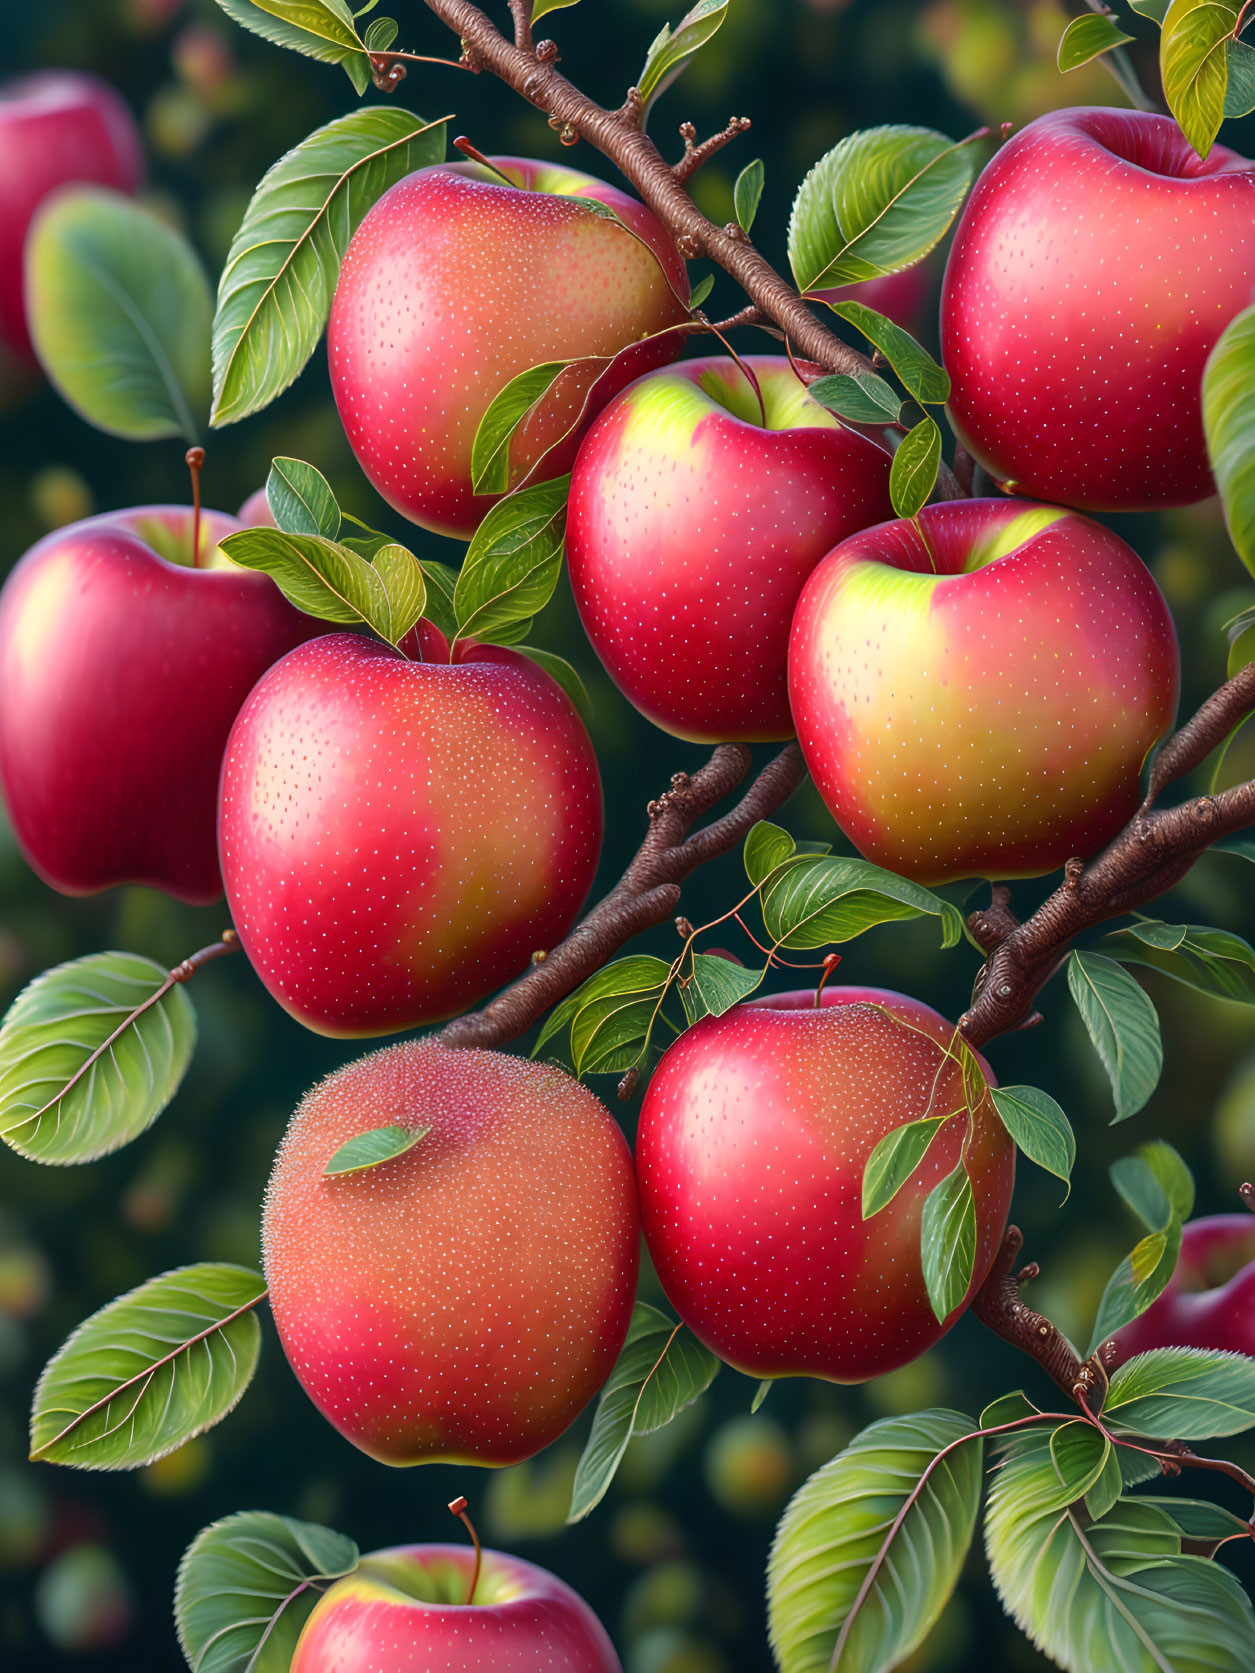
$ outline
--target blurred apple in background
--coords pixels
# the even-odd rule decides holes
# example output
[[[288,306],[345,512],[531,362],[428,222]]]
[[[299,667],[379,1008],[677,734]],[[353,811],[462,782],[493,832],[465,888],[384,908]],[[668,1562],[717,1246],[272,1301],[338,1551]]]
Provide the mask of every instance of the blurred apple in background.
[[[143,176],[143,156],[137,129],[127,105],[111,87],[91,75],[55,68],[0,85],[0,384],[8,374],[36,375],[37,364],[27,328],[23,294],[23,248],[28,227],[38,205],[49,192],[68,182],[92,182],[131,193]]]
[[[967,1124],[962,1065],[953,1047],[955,1028],[928,1006],[900,994],[875,989],[828,986],[817,1008],[813,990],[775,995],[699,1021],[667,1050],[652,1078],[641,1111],[636,1150],[643,1230],[661,1285],[679,1316],[711,1350],[747,1375],[762,1378],[809,1375],[849,1384],[882,1375],[931,1348],[960,1315],[961,1307],[943,1324],[934,1315],[924,1286],[919,1245],[923,1198],[958,1164]],[[975,1265],[968,1299],[983,1279],[1001,1238],[1011,1198],[1015,1152],[986,1092],[975,1106],[966,1162],[976,1202]],[[865,1222],[861,1214],[863,1166],[878,1140],[906,1122],[958,1111],[961,1118],[942,1125],[910,1180],[885,1207]]]
[[[340,1432],[371,1456],[394,1465],[436,1461],[507,1465],[533,1456],[563,1432],[606,1380],[624,1343],[635,1294],[640,1228],[629,1147],[604,1104],[557,1068],[498,1053],[445,1048],[430,1039],[388,1048],[340,1069],[308,1094],[287,1128],[267,1190],[262,1247],[271,1305],[285,1353],[311,1400]],[[363,1133],[391,1124],[423,1136],[403,1154],[365,1171],[328,1177],[326,1165],[343,1145]]]
[[[22,852],[43,879],[65,894],[83,894],[124,882],[146,883],[191,903],[209,903],[222,893],[216,841],[217,789],[223,753],[235,716],[254,684],[276,660],[320,628],[286,601],[268,577],[234,567],[215,543],[239,525],[224,513],[204,512],[199,552],[192,553],[193,511],[183,507],[159,506],[109,513],[55,531],[23,556],[0,592],[0,784]]]
[[[384,1033],[453,1016],[521,972],[533,953],[553,947],[569,929],[590,888],[600,853],[603,824],[600,776],[589,736],[566,695],[536,664],[516,651],[459,640],[452,664],[447,643],[428,628],[423,655],[443,654],[443,661],[415,661],[379,641],[344,633],[325,636],[281,661],[254,689],[231,734],[223,766],[219,830],[223,875],[232,917],[248,956],[272,995],[295,1017],[318,1032],[348,1038]]]
[[[372,208],[349,244],[337,286],[327,337],[332,386],[345,432],[368,478],[395,510],[432,531],[468,539],[495,500],[471,493],[471,450],[479,422],[493,399],[514,376],[545,361],[623,353],[612,365],[565,377],[515,435],[510,456],[521,471],[528,468],[578,420],[587,394],[583,425],[632,379],[677,357],[683,340],[677,333],[631,348],[637,339],[687,318],[689,287],[684,263],[669,236],[647,208],[613,186],[569,168],[517,158],[491,158],[510,184],[477,163],[455,163],[422,170],[395,184]],[[548,457],[534,480],[554,478],[572,467],[579,432]],[[612,208],[625,227],[569,200],[573,195],[594,199]]]
[[[886,523],[846,540],[814,571],[799,601],[789,645],[789,682],[793,714],[807,766],[830,813],[866,858],[929,885],[970,876],[1010,878],[1039,875],[1097,850],[1125,824],[1140,800],[1140,772],[1148,751],[1174,719],[1179,685],[1179,653],[1171,615],[1150,574],[1132,549],[1099,524],[1059,509],[1013,500],[974,500],[926,506],[916,519]]]
[[[1109,1364],[1113,1367],[1133,1356],[1154,1349],[1178,1346],[1255,1355],[1255,1214],[1248,1212],[1205,1217],[1185,1223],[1177,1266],[1167,1286],[1146,1311],[1114,1334],[1117,1350]]]
[[[785,679],[790,621],[803,584],[823,555],[848,534],[890,517],[889,453],[839,422],[808,395],[794,367],[783,357],[748,357],[744,362],[758,387],[731,358],[698,359],[642,378],[611,403],[582,443],[573,473],[566,548],[574,597],[591,644],[624,695],[653,723],[684,739],[707,742],[780,740],[794,734]]]
[[[355,1571],[331,1585],[319,1600],[304,1627],[291,1662],[291,1673],[432,1673],[590,1673],[622,1673],[621,1664],[603,1627],[586,1603],[555,1575],[522,1559],[486,1548],[471,1603],[467,1601],[475,1567],[474,1553],[465,1547],[432,1544],[396,1547],[363,1556]]]

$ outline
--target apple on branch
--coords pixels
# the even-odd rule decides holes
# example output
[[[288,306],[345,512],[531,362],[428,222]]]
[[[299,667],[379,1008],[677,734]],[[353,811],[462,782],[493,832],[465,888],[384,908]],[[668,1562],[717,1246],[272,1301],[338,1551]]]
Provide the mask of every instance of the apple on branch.
[[[678,737],[696,741],[767,741],[793,736],[785,675],[789,626],[806,577],[833,545],[858,530],[893,516],[888,487],[891,458],[882,448],[842,424],[808,395],[800,374],[785,357],[695,359],[639,379],[605,410],[582,442],[573,473],[567,525],[567,550],[574,597],[592,646],[621,690],[648,719]]]
[[[794,616],[789,651],[789,690],[799,740],[816,786],[833,817],[867,859],[926,884],[979,875],[1004,879],[1036,876],[1093,853],[1124,826],[1140,802],[1140,772],[1148,753],[1174,719],[1179,687],[1178,642],[1169,609],[1143,563],[1122,540],[1094,522],[1061,509],[1013,500],[966,500],[926,506],[917,518],[886,523],[845,540],[811,574]]]
[[[618,357],[556,387],[519,428],[511,447],[512,462],[538,482],[570,471],[581,427],[633,378],[676,357],[683,341],[677,332],[638,342],[688,318],[686,270],[675,245],[649,210],[619,189],[567,167],[498,156],[489,162],[444,164],[414,173],[388,190],[362,221],[345,255],[330,317],[327,342],[333,390],[346,435],[367,477],[397,512],[436,532],[468,539],[495,501],[472,491],[471,450],[480,421],[493,399],[513,377],[541,363],[584,357]],[[606,205],[614,217],[603,216],[578,198]]]

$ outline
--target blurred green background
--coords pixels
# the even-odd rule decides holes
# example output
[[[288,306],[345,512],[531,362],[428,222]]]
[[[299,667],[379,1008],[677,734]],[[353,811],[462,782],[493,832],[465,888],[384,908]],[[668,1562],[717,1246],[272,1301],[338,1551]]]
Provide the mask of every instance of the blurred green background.
[[[872,1417],[942,1402],[974,1412],[1008,1386],[1044,1392],[1035,1370],[965,1319],[935,1353],[865,1389],[782,1383],[752,1418],[753,1384],[730,1371],[671,1428],[633,1446],[607,1501],[576,1531],[562,1523],[588,1417],[534,1463],[493,1474],[433,1467],[397,1473],[367,1460],[325,1426],[296,1385],[269,1327],[259,1377],[232,1418],[165,1461],[131,1475],[83,1475],[25,1463],[25,1421],[37,1372],[73,1326],[113,1296],[165,1268],[207,1258],[257,1263],[259,1203],[275,1144],[301,1092],[357,1051],[310,1035],[278,1012],[240,959],[211,967],[194,984],[202,1037],[189,1081],[152,1131],[120,1154],[87,1168],[43,1170],[0,1148],[0,1664],[6,1669],[180,1669],[169,1608],[177,1555],[203,1523],[240,1508],[269,1508],[340,1527],[365,1548],[454,1535],[445,1501],[465,1492],[484,1538],[553,1568],[586,1595],[611,1630],[629,1673],[754,1673],[768,1667],[761,1580],[775,1517],[797,1484]],[[780,263],[790,200],[806,168],[847,131],[886,121],[926,122],[959,137],[983,122],[1021,122],[1057,104],[1120,101],[1101,66],[1059,78],[1053,55],[1068,12],[1051,0],[734,0],[728,24],[659,107],[652,129],[665,146],[685,118],[706,132],[745,111],[755,128],[696,176],[694,194],[713,217],[730,219],[732,178],[751,156],[765,159],[768,185],[755,236]],[[53,64],[90,68],[120,88],[142,124],[151,158],[147,200],[191,234],[215,275],[256,180],[287,147],[355,102],[343,74],[280,51],[233,27],[210,0],[2,0],[0,34],[7,73]],[[1196,1170],[1200,1213],[1237,1207],[1236,1185],[1255,1173],[1255,1016],[1149,977],[1165,1023],[1166,1073],[1152,1104],[1123,1128],[1111,1129],[1109,1092],[1059,983],[1045,995],[1045,1026],[996,1043],[990,1055],[1003,1079],[1041,1083],[1069,1109],[1081,1146],[1073,1193],[1060,1211],[1058,1182],[1024,1167],[1014,1210],[1043,1273],[1031,1299],[1083,1338],[1108,1272],[1138,1235],[1106,1182],[1108,1162],[1153,1135],[1172,1140]],[[45,389],[0,417],[1,569],[46,530],[95,510],[186,496],[181,443],[135,447],[93,433]],[[216,935],[226,918],[135,889],[72,903],[38,884],[0,825],[0,1004],[46,965],[99,948],[123,946],[172,962]],[[1250,598],[1213,504],[1116,524],[1155,570],[1182,628],[1190,705],[1224,677],[1224,620]],[[209,440],[206,501],[232,510],[264,479],[273,453],[306,457],[326,471],[347,509],[405,535],[367,487],[342,440],[320,358],[275,407]],[[601,885],[617,877],[643,829],[645,801],[701,755],[642,723],[601,676],[561,595],[539,637],[578,664],[591,689],[610,814]],[[545,22],[562,46],[565,71],[597,98],[618,103],[659,24],[683,11],[681,0],[590,0]],[[905,988],[954,1017],[963,1010],[978,961],[969,947],[941,955],[928,924],[887,927],[845,947],[841,978]],[[429,116],[456,109],[456,127],[483,149],[559,154],[546,123],[496,82],[415,67],[399,96]],[[1029,1669],[1047,1665],[1001,1617],[977,1549],[953,1605],[911,1667]],[[1163,915],[1255,932],[1250,874],[1239,858],[1209,857],[1181,887]],[[686,888],[685,910],[696,923],[726,908],[740,871],[730,857]],[[399,46],[444,54],[449,40],[416,0],[406,0]],[[832,837],[814,795],[801,794],[786,817],[798,837]],[[1225,766],[1226,781],[1255,774],[1255,743],[1238,741]],[[1224,138],[1251,153],[1255,126],[1249,118]],[[739,305],[722,277],[710,307]],[[445,543],[421,536],[426,554],[457,559]],[[1015,904],[1030,908],[1040,886],[1019,885]],[[600,159],[576,150],[570,160],[600,173]]]

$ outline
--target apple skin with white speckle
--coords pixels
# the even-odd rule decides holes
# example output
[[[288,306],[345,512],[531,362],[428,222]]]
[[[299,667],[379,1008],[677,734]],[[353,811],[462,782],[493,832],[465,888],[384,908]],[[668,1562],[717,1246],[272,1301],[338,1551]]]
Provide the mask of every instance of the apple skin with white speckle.
[[[233,922],[254,968],[278,1003],[315,1032],[347,1038],[384,1034],[454,1016],[520,973],[534,952],[552,948],[568,931],[594,879],[604,829],[600,777],[589,735],[566,696],[534,662],[512,650],[460,640],[452,661],[417,661],[364,636],[332,633],[280,661],[251,693],[232,730],[223,764],[219,817],[222,872]],[[444,641],[429,630],[427,647]]]
[[[541,363],[587,356],[614,356],[613,364],[565,374],[535,413],[520,426],[510,445],[516,480],[537,465],[532,482],[555,478],[571,468],[580,434],[605,403],[634,378],[677,357],[684,339],[674,332],[645,344],[637,340],[687,319],[688,283],[684,261],[651,210],[622,191],[573,169],[514,157],[491,159],[514,185],[474,163],[440,164],[400,180],[369,210],[346,252],[329,320],[327,345],[333,391],[347,438],[370,481],[398,512],[433,532],[469,539],[496,499],[471,492],[471,452],[478,425],[493,399],[513,377]],[[624,226],[568,200],[575,194],[611,207]]]
[[[980,178],[959,222],[945,276],[941,315],[943,361],[952,381],[949,415],[968,451],[995,478],[1023,494],[1085,509],[1115,511],[1192,503],[1215,493],[1202,426],[1200,389],[1205,360],[1227,323],[1250,303],[1255,277],[1255,164],[1218,144],[1201,160],[1171,118],[1127,110],[1084,108],[1053,112],[1031,123],[999,150]]]
[[[746,357],[763,400],[735,361],[724,356],[688,361],[639,379],[604,411],[581,445],[572,478],[567,527],[567,554],[574,597],[591,644],[624,695],[651,721],[677,737],[700,742],[780,740],[793,735],[786,681],[786,657],[792,612],[807,576],[833,545],[857,530],[892,516],[888,485],[891,457],[873,442],[842,425],[812,398],[786,357]]]
[[[387,1047],[335,1072],[307,1095],[287,1128],[268,1187],[263,1219],[263,1257],[271,1307],[286,1356],[310,1398],[338,1431],[375,1459],[398,1466],[435,1461],[503,1466],[531,1457],[564,1431],[607,1379],[625,1339],[633,1305],[639,1257],[639,1219],[631,1156],[626,1141],[602,1102],[562,1070],[500,1053],[449,1048],[430,1039]],[[376,1167],[328,1178],[324,1167],[342,1145],[363,1132],[392,1124],[427,1132],[411,1149]]]
[[[772,996],[699,1021],[670,1047],[653,1075],[643,1104],[635,1149],[644,1237],[663,1288],[680,1317],[711,1350],[745,1374],[761,1378],[806,1375],[853,1384],[891,1372],[936,1344],[968,1302],[943,1323],[934,1316],[924,1284],[919,1243],[923,1199],[958,1163],[967,1124],[962,1070],[952,1025],[923,1003],[886,990],[827,986],[817,1008],[812,990]],[[974,1105],[967,1161],[976,1207],[975,1263],[967,1301],[982,1281],[1000,1244],[1013,1188],[1015,1150],[986,1091]],[[861,1214],[863,1166],[878,1141],[905,1122],[950,1112],[916,1171],[889,1204],[865,1222]]]
[[[1031,878],[1095,852],[1125,824],[1140,800],[1140,771],[1149,750],[1172,723],[1179,696],[1179,653],[1171,614],[1151,576],[1132,549],[1102,526],[1061,508],[1014,500],[972,500],[926,506],[917,519],[890,522],[845,540],[811,574],[794,618],[789,649],[789,688],[799,742],[820,795],[839,826],[867,859],[930,886],[964,877]]]

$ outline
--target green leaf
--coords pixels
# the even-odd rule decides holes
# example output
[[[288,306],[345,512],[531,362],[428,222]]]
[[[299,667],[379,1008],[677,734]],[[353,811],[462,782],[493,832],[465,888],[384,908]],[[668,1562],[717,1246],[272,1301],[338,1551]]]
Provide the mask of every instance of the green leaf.
[[[938,1130],[952,1116],[942,1115],[909,1122],[888,1133],[876,1144],[865,1163],[862,1181],[862,1217],[865,1221],[886,1206],[909,1179],[924,1158]]]
[[[456,619],[453,602],[458,572],[449,566],[434,560],[421,559],[420,565],[426,585],[427,599],[424,615],[451,642],[456,635]],[[518,647],[528,654],[534,654],[525,647]]]
[[[1116,957],[1123,963],[1151,968],[1188,987],[1211,996],[1245,1004],[1255,1004],[1255,948],[1235,933],[1197,925],[1171,925],[1152,920],[1129,925],[1111,934],[1117,939]],[[1141,945],[1129,946],[1129,940]]]
[[[578,0],[534,0],[532,16],[533,23],[537,22],[542,17],[556,10],[568,8],[576,4]]]
[[[785,1511],[774,1540],[767,1572],[768,1623],[771,1646],[780,1673],[826,1673],[831,1664],[845,1673],[875,1673],[895,1667],[923,1641],[955,1589],[973,1534],[981,1495],[983,1448],[969,1418],[952,1410],[934,1409],[875,1421],[801,1487]]]
[[[549,675],[565,694],[586,722],[592,717],[593,707],[589,694],[580,676],[574,667],[563,658],[543,648],[516,643],[513,648],[533,661]]]
[[[851,300],[834,300],[826,297],[821,299],[832,312],[855,327],[886,359],[910,395],[924,405],[944,404],[950,397],[950,381],[948,375],[907,331],[865,304]]]
[[[281,457],[273,460],[267,483],[266,494],[271,513],[278,528],[288,534],[311,535],[334,541],[340,533],[341,513],[333,492],[325,478],[315,467],[295,459]]]
[[[689,305],[691,312],[696,312],[708,298],[714,286],[715,280],[713,273],[707,273],[692,290]]]
[[[1170,4],[1172,0],[1129,0],[1130,8],[1140,15],[1151,19],[1161,27]]]
[[[1236,316],[1221,334],[1206,363],[1203,380],[1203,417],[1210,461],[1221,499],[1227,524],[1236,552],[1251,573],[1255,573],[1255,305]]]
[[[184,987],[152,960],[128,953],[107,951],[63,964],[40,975],[17,997],[0,1026],[0,1137],[21,1156],[55,1166],[87,1162],[123,1147],[148,1128],[173,1097],[189,1065],[196,1038],[195,1012]]]
[[[747,234],[751,231],[762,197],[765,181],[765,166],[759,158],[747,164],[738,176],[734,185],[734,210],[737,223]]]
[[[622,1072],[636,1060],[647,1043],[648,1031],[670,975],[671,965],[649,955],[635,955],[606,965],[552,1011],[543,1026],[532,1054],[536,1057],[549,1040],[569,1028],[572,1061],[578,1075],[597,1072]]]
[[[1228,78],[1223,111],[1225,119],[1240,118],[1255,111],[1255,47],[1239,39],[1229,41],[1227,52],[1227,66]]]
[[[751,1403],[750,1415],[756,1414],[771,1391],[774,1379],[764,1379],[759,1381]]]
[[[367,1171],[403,1155],[415,1147],[431,1131],[430,1127],[411,1129],[395,1124],[378,1127],[354,1136],[337,1148],[323,1170],[325,1176],[341,1176]]]
[[[1112,1083],[1116,1121],[1122,1121],[1142,1108],[1156,1089],[1162,1068],[1162,1048],[1158,1018],[1153,1005],[1138,984],[1113,960],[1100,954],[1073,952],[1068,961],[1068,986],[1084,1025]]]
[[[802,292],[864,281],[910,267],[930,252],[945,234],[962,204],[973,179],[976,157],[969,142],[954,142],[931,129],[908,126],[882,126],[847,135],[806,175],[793,206],[788,233],[788,256],[797,286]]]
[[[939,425],[927,415],[906,434],[894,454],[890,474],[890,495],[894,510],[899,517],[914,518],[927,502],[935,487],[941,456],[942,439]]]
[[[76,1329],[44,1369],[35,1392],[30,1431],[31,1458],[86,1469],[129,1469],[154,1462],[221,1420],[233,1409],[253,1376],[260,1346],[260,1328],[253,1310],[266,1293],[263,1277],[240,1266],[204,1263],[162,1274],[108,1304]]]
[[[652,44],[637,83],[646,117],[659,96],[682,72],[690,58],[718,31],[724,21],[729,0],[699,0],[673,29],[665,25]]]
[[[1255,1663],[1255,1617],[1241,1588],[1223,1567],[1180,1553],[1180,1536],[1172,1520],[1152,1503],[1123,1497],[1100,1520],[1059,1501],[1060,1488],[1046,1437],[1031,1429],[1008,1444],[1003,1463],[993,1476],[985,1522],[987,1556],[1003,1605],[1036,1646],[1069,1673],[1095,1673],[1095,1668],[1119,1668],[1122,1673],[1242,1673]]]
[[[297,535],[263,527],[235,532],[219,542],[223,550],[238,565],[271,575],[290,602],[305,613],[330,622],[369,626],[394,646],[421,618],[425,604],[425,586],[419,562],[403,547],[390,543],[378,549],[372,563],[343,544],[310,535]]]
[[[1113,1451],[1110,1441],[1086,1420],[1076,1420],[1055,1426],[1048,1435],[1048,1451],[1055,1478],[1054,1487],[1047,1496],[1048,1502],[1057,1507],[1065,1506],[1085,1496],[1099,1481],[1103,1475]]]
[[[481,419],[473,442],[471,464],[473,493],[485,495],[506,493],[510,486],[510,443],[518,428],[548,392],[563,372],[576,362],[569,360],[557,360],[538,365],[516,375],[495,396]]]
[[[748,969],[718,955],[693,954],[692,971],[687,983],[680,984],[681,999],[690,1025],[707,1015],[720,1016],[754,992],[761,983],[766,970]]]
[[[370,83],[370,66],[364,44],[358,36],[352,14],[344,0],[217,0],[220,7],[237,23],[272,42],[323,62],[342,65],[360,95]]]
[[[270,168],[259,184],[234,239],[219,284],[213,335],[214,426],[230,424],[264,408],[295,380],[311,356],[326,324],[345,249],[368,210],[389,187],[415,170],[441,162],[445,154],[444,122],[426,124],[420,116],[396,107],[369,106],[320,127]]]
[[[980,1415],[979,1424],[980,1429],[993,1428],[1039,1414],[1039,1410],[1022,1391],[1016,1390],[998,1398],[986,1407]]]
[[[325,1584],[353,1572],[360,1554],[355,1542],[325,1527],[263,1512],[243,1512],[221,1519],[202,1530],[188,1547],[179,1566],[173,1609],[180,1646],[192,1673],[288,1673],[299,1635]]]
[[[1163,20],[1160,48],[1160,64],[1165,100],[1190,144],[1201,157],[1207,157],[1223,120],[1228,81],[1227,45],[1235,32],[1238,14],[1235,7],[1216,0],[1173,0]]]
[[[972,1188],[964,1163],[960,1161],[953,1171],[938,1183],[925,1199],[921,1219],[920,1246],[923,1275],[931,1307],[937,1319],[943,1323],[964,1303],[972,1280],[975,1262],[976,1221]]]
[[[1138,1498],[1138,1503],[1154,1506],[1171,1520],[1180,1534],[1192,1541],[1211,1544],[1213,1551],[1199,1555],[1212,1555],[1221,1544],[1233,1539],[1251,1539],[1250,1525],[1231,1512],[1207,1501],[1146,1495]],[[1155,1473],[1159,1474],[1158,1465],[1152,1462]]]
[[[562,568],[566,507],[570,477],[523,488],[498,502],[488,513],[472,539],[457,580],[454,597],[458,636],[493,641],[502,631],[530,622],[551,598]]]
[[[184,238],[130,198],[102,187],[81,185],[61,190],[38,211],[25,247],[26,295],[31,338],[42,367],[59,394],[94,427],[134,441],[183,436],[190,444],[198,440],[198,418],[208,394],[206,374],[211,308],[209,285],[200,261]]]
[[[963,920],[954,905],[919,885],[861,859],[826,856],[808,856],[782,870],[762,888],[762,909],[766,926],[775,943],[787,949],[808,949],[848,940],[877,924],[927,915],[939,916],[943,931],[943,948],[957,945],[962,938]]]
[[[1104,14],[1092,14],[1072,19],[1065,30],[1059,44],[1057,59],[1058,70],[1067,73],[1088,63],[1116,47],[1131,42],[1134,38],[1121,30],[1112,17]]]
[[[390,17],[382,16],[373,19],[365,33],[362,42],[369,53],[384,53],[393,45],[399,33],[399,26],[396,20]]]
[[[743,851],[744,864],[749,882],[759,887],[780,865],[793,858],[796,852],[794,840],[788,832],[769,821],[763,820],[756,823],[747,835]]]
[[[1108,1425],[1157,1438],[1172,1438],[1186,1441],[1238,1434],[1255,1426],[1255,1360],[1243,1354],[1218,1352],[1189,1348],[1163,1348],[1138,1355],[1121,1365],[1113,1374],[1103,1406],[1103,1416]]]
[[[1070,1179],[1076,1153],[1075,1138],[1066,1115],[1057,1102],[1041,1089],[1029,1086],[991,1088],[991,1095],[1001,1121],[1019,1150],[1038,1166],[1059,1178],[1070,1188]]]
[[[883,425],[896,423],[902,407],[901,398],[887,382],[871,373],[859,373],[854,375],[837,374],[820,378],[808,386],[809,395],[828,410],[852,423]]]
[[[661,1429],[707,1390],[720,1368],[720,1361],[686,1328],[645,1303],[636,1302],[624,1347],[598,1399],[591,1431],[576,1471],[567,1523],[583,1520],[602,1501],[632,1437]]]
[[[1190,1216],[1194,1205],[1195,1191],[1192,1174],[1176,1149],[1164,1141],[1152,1141],[1141,1146],[1135,1155],[1118,1160],[1109,1170],[1112,1183],[1125,1202],[1150,1230],[1162,1229],[1174,1214],[1183,1222]]]
[[[1172,1277],[1180,1252],[1182,1230],[1180,1221],[1174,1216],[1165,1227],[1148,1233],[1119,1265],[1108,1282],[1101,1299],[1087,1354],[1092,1354],[1109,1336],[1145,1311],[1162,1292]]]

